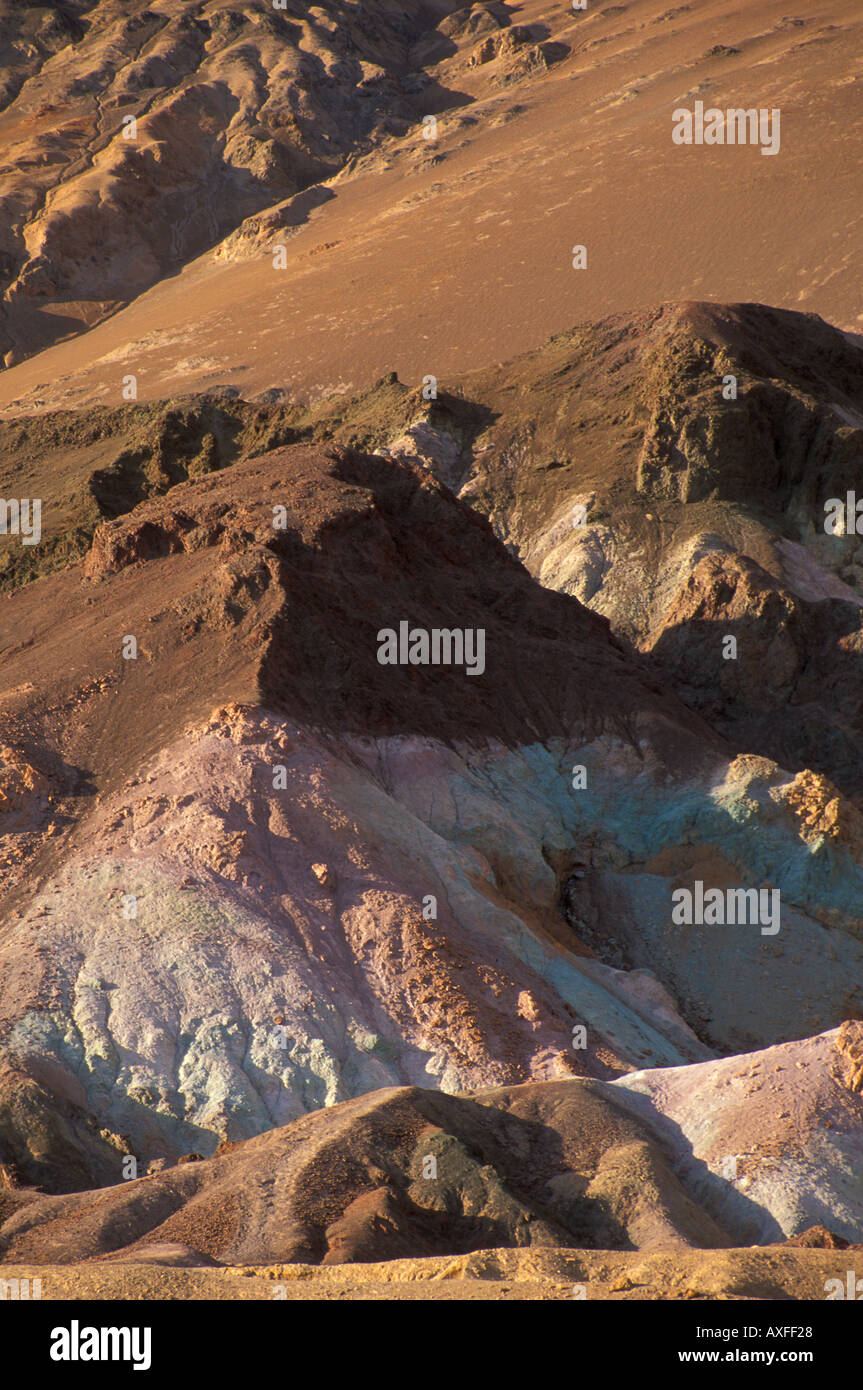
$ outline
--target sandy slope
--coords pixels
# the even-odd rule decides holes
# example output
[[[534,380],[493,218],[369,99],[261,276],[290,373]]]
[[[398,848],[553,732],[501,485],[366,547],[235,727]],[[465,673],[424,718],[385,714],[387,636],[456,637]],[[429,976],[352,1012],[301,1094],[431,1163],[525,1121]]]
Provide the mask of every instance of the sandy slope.
[[[676,297],[750,299],[819,312],[847,329],[859,328],[856,276],[861,234],[857,171],[847,152],[859,145],[863,114],[859,9],[854,0],[818,0],[796,19],[782,0],[735,6],[716,0],[670,10],[663,0],[634,0],[626,6],[591,5],[585,14],[530,0],[511,15],[520,24],[542,24],[550,42],[570,46],[521,75],[517,52],[470,66],[478,43],[462,35],[432,75],[474,102],[440,115],[437,142],[424,141],[419,125],[381,146],[329,186],[335,198],[311,212],[309,224],[287,240],[287,268],[272,268],[272,231],[247,244],[250,260],[205,256],[78,341],[62,345],[0,376],[0,403],[119,403],[122,377],[134,372],[142,400],[213,381],[231,381],[249,392],[276,384],[314,395],[347,385],[366,384],[392,367],[409,383],[493,363],[583,319]],[[684,148],[671,143],[671,111],[700,99],[724,106],[780,107],[783,141],[777,157],[763,157],[757,148]],[[588,246],[588,269],[571,269],[571,247]]]

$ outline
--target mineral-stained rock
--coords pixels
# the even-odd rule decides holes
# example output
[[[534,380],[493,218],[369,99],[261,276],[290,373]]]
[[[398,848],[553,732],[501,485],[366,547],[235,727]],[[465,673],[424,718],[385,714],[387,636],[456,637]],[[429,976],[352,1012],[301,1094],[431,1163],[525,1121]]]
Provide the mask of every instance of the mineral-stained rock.
[[[213,1150],[379,1086],[434,1084],[448,1091],[707,1061],[716,1049],[748,1050],[836,1026],[860,1007],[859,844],[825,832],[848,818],[837,793],[824,833],[801,801],[802,784],[766,760],[739,760],[611,638],[606,621],[534,582],[479,518],[416,463],[296,445],[179,484],[99,528],[85,563],[17,590],[4,605],[9,647],[22,627],[36,640],[8,657],[10,691],[41,692],[6,704],[4,734],[10,748],[38,739],[53,778],[51,807],[34,795],[27,824],[8,836],[1,1046],[11,1071],[86,1109],[143,1164]],[[671,890],[708,872],[756,887],[772,872],[784,897],[780,942],[750,926],[677,929],[671,919]],[[379,631],[402,623],[485,630],[487,671],[474,677],[456,666],[385,666],[378,661]],[[64,1192],[92,1181],[50,1133],[38,1163],[12,1125],[7,1142],[22,1180]],[[45,866],[40,891],[26,893],[24,875],[35,854]],[[57,838],[55,802],[69,825]]]
[[[165,1263],[334,1264],[448,1254],[505,1246],[595,1249],[721,1248],[746,1239],[762,1244],[789,1235],[814,1245],[812,1216],[825,1209],[841,1230],[826,1243],[836,1250],[863,1235],[860,1098],[837,1087],[828,1067],[838,1038],[836,1034],[719,1062],[633,1075],[612,1084],[584,1079],[538,1082],[450,1097],[417,1087],[382,1090],[323,1110],[228,1148],[223,1154],[93,1192],[56,1196],[9,1192],[0,1233],[0,1256],[6,1263],[117,1260]]]
[[[0,0],[0,1261],[0,1301],[44,1297],[322,1297],[854,1298],[863,1233],[863,554],[855,514],[863,460],[863,344],[853,315],[855,208],[854,0],[812,0],[803,19],[754,0],[730,21],[719,0],[695,6],[343,0]],[[787,124],[784,158],[762,164],[757,150],[680,151],[669,130],[694,92],[736,103],[756,71],[779,145],[780,105],[820,116]],[[715,302],[726,285],[775,304]]]
[[[863,1023],[847,1020],[841,1028],[814,1038],[688,1067],[629,1074],[611,1087],[633,1096],[634,1112],[643,1118],[660,1115],[659,1128],[678,1155],[677,1171],[686,1189],[723,1228],[757,1243],[800,1234],[815,1225],[825,1224],[840,1238],[856,1244],[861,1241],[861,1198],[863,1194],[863,1135],[860,1094],[848,1084],[847,1058],[859,1056],[863,1042]]]
[[[648,654],[663,680],[742,750],[765,755],[794,770],[816,769],[860,801],[863,738],[858,697],[863,651],[863,546],[852,528],[827,532],[825,504],[858,491],[863,461],[863,352],[859,341],[814,317],[751,304],[682,303],[580,326],[509,362],[463,374],[455,385],[460,395],[489,411],[490,421],[462,451],[458,491],[484,514],[544,585],[571,594],[609,619],[615,632]],[[448,461],[440,471],[449,483],[458,472]]]

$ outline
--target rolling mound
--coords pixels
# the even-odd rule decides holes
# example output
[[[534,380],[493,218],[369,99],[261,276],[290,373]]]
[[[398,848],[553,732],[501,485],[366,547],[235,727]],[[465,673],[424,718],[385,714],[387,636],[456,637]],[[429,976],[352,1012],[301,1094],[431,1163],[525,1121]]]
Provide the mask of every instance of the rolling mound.
[[[809,1231],[802,1243],[832,1243],[816,1218],[823,1210],[839,1228],[835,1248],[863,1234],[863,1192],[854,1174],[859,1158],[861,1025],[847,1025],[840,1033],[719,1063],[637,1074],[610,1084],[583,1080],[549,1081],[454,1097],[415,1088],[378,1092],[334,1106],[240,1144],[227,1144],[209,1161],[188,1154],[177,1165],[108,1188],[65,1196],[9,1191],[3,1198],[0,1255],[9,1264],[121,1261],[171,1266],[348,1264],[468,1253],[482,1249],[609,1250],[722,1249],[746,1239],[764,1242]],[[814,1132],[829,1119],[833,1154],[825,1153]],[[706,1121],[712,1129],[712,1149],[704,1146]]]

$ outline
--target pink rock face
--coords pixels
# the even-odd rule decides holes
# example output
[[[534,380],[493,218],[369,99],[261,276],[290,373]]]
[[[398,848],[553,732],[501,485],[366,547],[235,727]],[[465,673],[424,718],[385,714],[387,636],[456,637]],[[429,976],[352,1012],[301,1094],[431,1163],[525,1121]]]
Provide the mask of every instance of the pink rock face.
[[[633,1073],[614,1083],[615,1088],[649,1100],[649,1107],[635,1106],[635,1113],[665,1117],[665,1134],[679,1157],[678,1169],[688,1186],[726,1229],[733,1224],[750,1239],[764,1240],[803,1232],[829,1210],[831,1230],[851,1241],[859,1240],[863,1161],[863,1024],[849,1021],[830,1033],[753,1053],[680,1068]]]
[[[831,599],[850,603],[863,608],[863,599],[855,590],[832,573],[824,569],[805,548],[789,540],[781,540],[777,547],[781,554],[786,582],[798,597],[813,603]]]
[[[554,883],[521,876],[515,859],[504,890],[482,853],[440,834],[364,770],[373,748],[357,745],[351,762],[308,732],[264,712],[229,705],[171,747],[139,777],[103,802],[88,822],[83,844],[54,879],[46,911],[18,929],[17,950],[30,935],[53,964],[28,1001],[28,1015],[54,1021],[79,1014],[81,991],[111,989],[108,1015],[87,1008],[75,1027],[92,1034],[90,1048],[109,1050],[119,1061],[111,1110],[121,1131],[132,1122],[135,1153],[160,1142],[125,1111],[122,1094],[137,1095],[142,1071],[149,1073],[157,1130],[175,1156],[202,1128],[231,1139],[289,1118],[311,1104],[331,1103],[357,1090],[398,1081],[433,1082],[449,1090],[579,1074],[613,1075],[634,1061],[593,1027],[584,1049],[573,1050],[572,1030],[578,1014],[543,975],[556,957],[578,963],[542,925],[552,917]],[[461,765],[457,752],[427,743],[420,754],[396,740],[378,746],[373,763],[423,786],[423,796],[448,798]],[[15,1028],[17,1061],[26,1071],[39,1070],[28,1023]],[[507,921],[535,941],[533,969],[515,939],[495,934]]]
[[[574,751],[554,742],[561,728],[614,729],[634,720],[674,753],[656,767],[704,763],[711,737],[681,709],[674,739],[667,709],[633,661],[610,644],[604,622],[535,585],[477,520],[416,465],[298,447],[180,487],[99,530],[86,564],[47,581],[61,610],[63,655],[51,654],[51,624],[38,645],[20,650],[19,689],[42,683],[57,692],[40,725],[49,807],[30,789],[35,830],[14,837],[9,879],[22,878],[31,844],[40,845],[48,874],[38,901],[21,908],[1,949],[9,968],[3,1004],[11,1075],[41,1089],[14,1092],[38,1107],[67,1096],[81,1143],[146,1160],[211,1148],[380,1085],[432,1082],[446,1090],[579,1074],[607,1076],[647,1061],[682,1061],[706,1052],[681,1023],[579,969],[587,955],[561,917],[557,900],[574,851],[561,827]],[[488,633],[491,680],[472,680],[462,669],[383,667],[376,657],[383,622],[441,626],[459,612]],[[16,1127],[17,1164],[40,1181],[69,1185],[60,1134],[47,1140],[40,1160]],[[44,622],[27,587],[9,604],[9,622]],[[71,829],[55,852],[47,834],[57,806],[68,806]],[[66,770],[84,757],[100,793],[91,801]],[[507,599],[504,619],[482,607],[491,576]],[[574,642],[579,650],[551,700],[545,692]],[[508,657],[513,642],[536,671],[527,684]],[[8,726],[26,739],[25,705],[11,701]],[[82,1114],[95,1110],[111,1140],[90,1137]],[[541,760],[543,785],[532,788],[531,756]],[[273,527],[274,508],[286,512],[287,527]]]
[[[30,821],[13,835],[9,878],[21,880],[34,846],[46,867],[39,894],[10,907],[2,1001],[10,1136],[16,1172],[60,1192],[82,1184],[82,1173],[121,1175],[127,1158],[145,1165],[237,1141],[376,1088],[409,1084],[452,1092],[579,1076],[608,1079],[638,1068],[704,1062],[712,1050],[681,1015],[680,1000],[647,970],[611,969],[580,941],[577,913],[610,889],[631,933],[639,924],[625,896],[634,869],[669,889],[680,869],[658,828],[683,805],[680,837],[713,859],[725,823],[714,803],[749,800],[754,826],[730,853],[752,853],[768,820],[792,861],[849,819],[829,783],[791,781],[782,813],[769,788],[783,778],[767,761],[732,769],[709,729],[659,688],[577,601],[539,588],[472,514],[417,464],[302,447],[277,451],[178,487],[99,529],[86,564],[41,582],[54,608],[30,585],[6,604],[9,624],[34,623],[41,641],[13,652],[6,736],[26,745],[29,690],[40,688],[41,781],[25,793]],[[489,674],[379,663],[379,629],[400,626],[404,612],[425,631],[461,618],[486,631]],[[100,795],[84,796],[67,768],[88,765]],[[47,834],[63,808],[71,826],[58,843]],[[59,634],[45,614],[64,613]],[[612,942],[623,929],[602,919]]]

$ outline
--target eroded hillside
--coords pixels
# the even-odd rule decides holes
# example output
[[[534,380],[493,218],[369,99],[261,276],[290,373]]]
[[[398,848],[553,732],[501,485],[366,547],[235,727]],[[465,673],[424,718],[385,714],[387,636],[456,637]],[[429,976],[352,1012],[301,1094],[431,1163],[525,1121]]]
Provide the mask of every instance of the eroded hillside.
[[[860,698],[863,555],[855,509],[863,456],[863,360],[853,272],[859,258],[858,175],[846,153],[860,128],[859,9],[849,0],[819,0],[798,17],[778,1],[587,4],[218,0],[0,4],[0,663],[0,1256],[4,1270],[44,1270],[49,1297],[280,1297],[820,1298],[862,1243],[863,733]],[[671,138],[672,111],[696,102],[763,107],[773,122],[773,148],[685,147]]]

